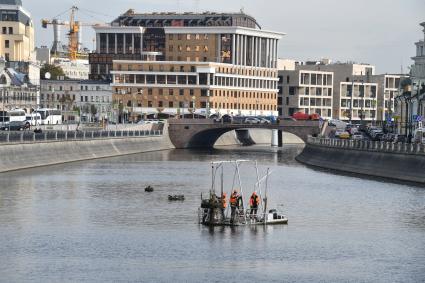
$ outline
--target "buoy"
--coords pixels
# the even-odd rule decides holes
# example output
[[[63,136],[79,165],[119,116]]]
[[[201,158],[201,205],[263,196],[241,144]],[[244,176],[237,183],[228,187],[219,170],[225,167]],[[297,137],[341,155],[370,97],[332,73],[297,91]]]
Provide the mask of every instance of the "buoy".
[[[149,185],[149,186],[145,188],[145,192],[153,192],[154,190],[154,188],[153,187]]]

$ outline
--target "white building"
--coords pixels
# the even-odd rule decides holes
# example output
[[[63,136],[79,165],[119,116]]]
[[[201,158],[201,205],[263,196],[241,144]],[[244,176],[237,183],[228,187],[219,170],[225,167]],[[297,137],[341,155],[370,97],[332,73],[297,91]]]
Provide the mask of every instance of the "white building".
[[[110,84],[105,82],[84,80],[41,80],[40,107],[43,108],[50,108],[59,109],[65,113],[72,113],[69,118],[69,119],[73,120],[72,115],[77,116],[75,120],[81,119],[85,121],[93,121],[105,118],[112,119],[112,92]]]
[[[372,81],[372,78],[375,74],[375,67],[368,64],[344,63],[336,63],[328,64],[329,60],[317,62],[307,62],[306,64],[297,66],[297,69],[308,70],[325,71],[333,73],[333,109],[332,118],[341,120],[370,121],[374,121],[378,120],[378,94],[379,96],[378,84]]]
[[[425,22],[424,22],[420,24],[424,29],[423,28],[424,35],[424,39],[419,41],[415,43],[416,47],[416,56],[411,58],[414,60],[414,64],[411,68],[411,75],[412,75],[414,79],[423,80],[421,81],[425,80]]]

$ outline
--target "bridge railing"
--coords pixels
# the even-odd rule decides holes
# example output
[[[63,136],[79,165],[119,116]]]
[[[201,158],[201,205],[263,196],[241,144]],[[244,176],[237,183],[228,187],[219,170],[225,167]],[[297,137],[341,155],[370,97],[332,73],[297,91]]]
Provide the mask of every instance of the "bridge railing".
[[[315,137],[309,136],[307,143],[310,144],[317,145],[325,147],[346,149],[367,151],[408,154],[425,155],[425,144],[409,143],[397,143],[381,141],[357,140],[336,139]]]
[[[147,131],[137,130],[130,131],[126,130],[116,131],[103,131],[46,131],[39,133],[27,131],[7,132],[0,132],[0,145],[9,144],[32,143],[64,141],[83,141],[105,139],[114,139],[146,137],[156,137],[164,135],[162,130],[151,130]]]

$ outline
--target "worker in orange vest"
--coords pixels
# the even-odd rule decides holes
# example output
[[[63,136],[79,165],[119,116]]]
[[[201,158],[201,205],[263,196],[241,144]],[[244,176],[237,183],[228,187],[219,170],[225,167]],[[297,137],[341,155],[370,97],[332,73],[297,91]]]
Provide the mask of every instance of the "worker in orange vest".
[[[231,215],[231,223],[233,223],[235,219],[236,212],[236,208],[238,208],[238,198],[239,200],[240,196],[236,190],[235,189],[230,197]]]
[[[257,213],[258,207],[260,203],[260,198],[255,191],[254,191],[250,198],[250,201],[251,215],[256,215]]]
[[[227,207],[227,195],[224,191],[221,197],[221,201],[222,207],[221,205],[222,221],[226,220],[225,219],[225,210]]]

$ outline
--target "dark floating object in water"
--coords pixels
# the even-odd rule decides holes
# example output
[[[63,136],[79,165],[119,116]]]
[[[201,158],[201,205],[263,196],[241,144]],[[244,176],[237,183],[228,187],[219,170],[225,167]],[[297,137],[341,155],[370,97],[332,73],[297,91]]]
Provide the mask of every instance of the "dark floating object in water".
[[[169,201],[183,201],[185,200],[185,196],[183,195],[169,195],[168,198]]]
[[[149,186],[145,188],[145,192],[153,192],[154,190],[154,188],[153,187],[149,185]]]

